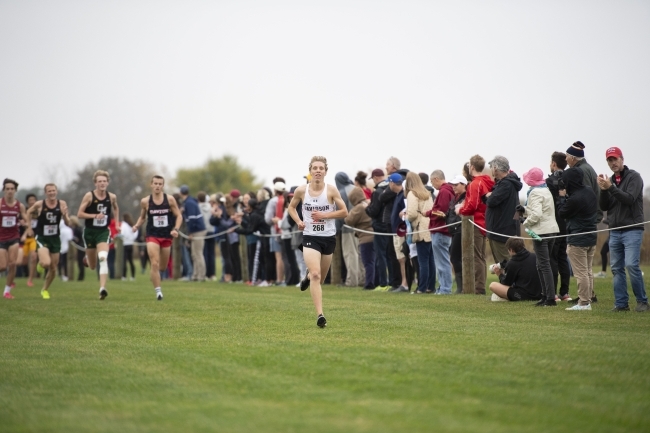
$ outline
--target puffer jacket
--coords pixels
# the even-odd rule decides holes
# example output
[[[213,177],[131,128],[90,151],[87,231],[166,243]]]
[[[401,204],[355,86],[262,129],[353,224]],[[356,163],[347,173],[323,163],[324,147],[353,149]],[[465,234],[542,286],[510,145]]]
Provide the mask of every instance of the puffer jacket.
[[[519,220],[513,218],[515,214],[517,205],[519,205],[519,192],[522,188],[522,184],[517,174],[513,172],[509,172],[505,177],[496,182],[490,196],[486,198],[486,229],[507,236],[501,236],[488,233],[487,238],[500,242],[505,243],[509,236],[520,236]]]
[[[407,196],[406,217],[411,223],[413,231],[412,240],[414,242],[431,242],[431,234],[429,231],[429,219],[425,214],[431,210],[433,206],[433,199],[429,196],[426,200],[422,200],[417,197],[413,191],[409,191]]]
[[[597,241],[597,233],[593,233],[576,236],[575,234],[593,232],[597,229],[597,207],[595,195],[589,186],[584,185],[584,177],[581,169],[573,167],[564,171],[562,177],[568,196],[560,197],[557,211],[560,217],[566,220],[567,234],[574,235],[567,237],[567,244],[572,246],[583,247],[595,246]]]
[[[361,188],[355,186],[348,195],[349,200],[352,207],[348,215],[344,220],[346,225],[366,231],[373,231],[372,220],[365,211],[368,205],[364,192]],[[357,231],[355,232],[360,244],[372,242],[374,238],[374,234]]]
[[[539,235],[546,234],[552,234],[559,233],[559,228],[555,218],[555,204],[551,193],[547,187],[534,187],[530,189],[524,215],[527,217],[523,224],[525,228],[529,229]]]

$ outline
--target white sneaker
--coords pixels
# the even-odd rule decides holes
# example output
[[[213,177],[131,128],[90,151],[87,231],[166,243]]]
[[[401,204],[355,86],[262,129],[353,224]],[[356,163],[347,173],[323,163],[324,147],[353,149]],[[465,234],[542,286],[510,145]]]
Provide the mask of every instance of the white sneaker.
[[[263,281],[256,286],[261,287],[268,287],[272,285],[267,282],[267,281]]]
[[[592,311],[591,304],[585,305],[581,305],[577,304],[569,308],[565,308],[566,311]]]
[[[491,301],[494,302],[508,302],[508,300],[503,298],[502,298],[495,293],[493,293],[491,297]]]
[[[595,278],[604,278],[608,275],[605,272],[601,271],[595,274],[594,275]]]

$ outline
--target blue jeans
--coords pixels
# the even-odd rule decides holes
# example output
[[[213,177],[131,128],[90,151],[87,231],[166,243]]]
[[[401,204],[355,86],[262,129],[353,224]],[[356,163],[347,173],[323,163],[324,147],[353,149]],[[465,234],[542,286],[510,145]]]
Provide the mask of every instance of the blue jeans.
[[[425,292],[428,290],[435,291],[436,271],[431,242],[425,242],[423,241],[415,243],[418,256],[417,256],[419,268],[418,279],[418,283],[417,292]]]
[[[373,242],[375,254],[375,277],[377,285],[382,287],[387,286],[387,273],[388,265],[386,253],[390,241],[392,246],[392,239],[390,236],[380,235],[374,235]]]
[[[442,294],[451,294],[452,288],[452,268],[450,258],[450,249],[452,237],[439,233],[432,233],[432,244],[435,263],[440,285],[439,292]]]
[[[613,281],[615,301],[615,307],[622,307],[628,306],[629,295],[627,289],[627,283],[625,269],[629,273],[632,289],[638,303],[648,303],[642,273],[639,266],[641,245],[644,232],[643,230],[636,230],[622,231],[612,230],[609,239],[611,269],[613,276]]]

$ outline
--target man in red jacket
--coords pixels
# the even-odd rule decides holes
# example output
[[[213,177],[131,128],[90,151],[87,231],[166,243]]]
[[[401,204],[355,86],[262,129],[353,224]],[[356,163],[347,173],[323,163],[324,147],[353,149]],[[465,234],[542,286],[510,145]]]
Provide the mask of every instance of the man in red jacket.
[[[485,159],[479,155],[475,155],[470,158],[470,173],[473,177],[467,188],[466,198],[462,206],[456,213],[466,216],[474,216],[474,221],[481,229],[474,227],[474,255],[475,277],[475,294],[479,294],[484,295],[486,291],[486,282],[487,270],[485,258],[485,219],[486,205],[484,201],[484,196],[491,191],[494,185],[493,179],[489,176],[482,173],[485,167]]]
[[[443,228],[446,224],[446,215],[450,205],[454,198],[453,186],[445,181],[445,176],[442,170],[434,170],[430,176],[431,183],[438,192],[430,216],[431,217],[429,228],[432,232],[432,244],[434,260],[439,279],[440,286],[436,293],[438,295],[447,295],[451,294],[452,286],[452,270],[449,252],[452,238],[447,228]]]

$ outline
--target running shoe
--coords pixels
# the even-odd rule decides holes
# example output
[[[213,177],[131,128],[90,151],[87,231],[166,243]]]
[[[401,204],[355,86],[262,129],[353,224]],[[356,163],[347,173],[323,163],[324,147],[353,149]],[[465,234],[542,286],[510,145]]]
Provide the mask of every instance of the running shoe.
[[[327,321],[325,317],[322,314],[318,316],[317,321],[317,326],[321,328],[325,328],[327,325]]]
[[[309,275],[308,272],[305,277],[299,284],[300,290],[303,291],[307,290],[310,286],[310,282]]]
[[[14,299],[14,297],[10,294],[12,293],[7,292],[5,293],[3,294],[5,295],[3,295],[5,299]]]
[[[590,311],[592,310],[591,305],[592,304],[582,305],[577,304],[573,306],[568,308],[565,308],[566,311]]]
[[[602,271],[599,272],[593,275],[596,278],[603,278],[607,277],[607,276],[606,272]]]
[[[99,293],[99,298],[100,300],[104,300],[108,295],[106,289],[102,288]]]
[[[37,272],[42,275],[45,273],[45,268],[40,264],[42,263],[38,262],[36,268]]]
[[[572,300],[572,299],[569,294],[567,294],[563,295],[560,299],[562,301],[567,301],[567,302]]]
[[[27,286],[29,287],[33,287],[34,286],[33,282],[28,280],[27,282]]]
[[[43,299],[50,299],[50,295],[48,290],[41,290],[41,294]]]
[[[374,291],[383,292],[385,292],[389,290],[390,288],[390,286],[379,286],[375,288]]]
[[[158,301],[162,301],[163,299],[163,295],[162,293],[158,293],[156,298]]]

